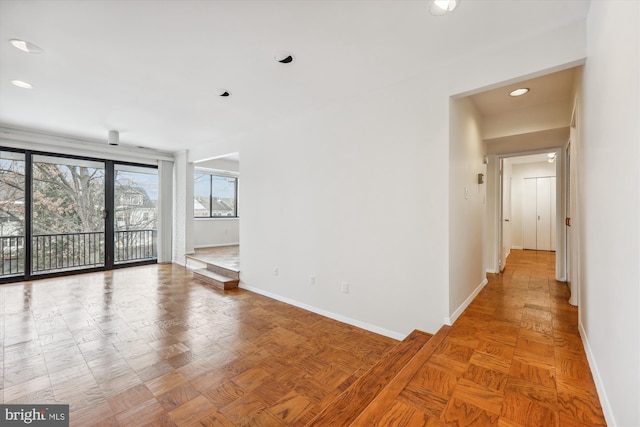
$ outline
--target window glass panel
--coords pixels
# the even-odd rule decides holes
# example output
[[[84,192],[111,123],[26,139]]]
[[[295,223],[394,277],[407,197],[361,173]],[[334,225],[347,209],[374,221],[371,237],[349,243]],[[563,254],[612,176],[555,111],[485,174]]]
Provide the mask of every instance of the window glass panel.
[[[152,168],[134,167],[116,164],[114,168],[115,173],[114,196],[115,221],[114,262],[120,263],[152,259],[156,258],[157,250],[156,246],[158,201],[158,178],[157,169]]]
[[[24,153],[0,152],[0,277],[24,274],[24,258],[25,240],[24,236],[25,214],[25,164]]]
[[[211,175],[196,173],[194,176],[194,217],[210,217],[211,188]]]
[[[225,216],[235,216],[236,186],[236,179],[222,176],[212,176],[212,216],[216,217]]]
[[[105,178],[104,163],[99,162],[40,155],[33,157],[32,208],[32,274],[73,269],[95,267],[104,265],[104,222],[103,213],[105,202]]]

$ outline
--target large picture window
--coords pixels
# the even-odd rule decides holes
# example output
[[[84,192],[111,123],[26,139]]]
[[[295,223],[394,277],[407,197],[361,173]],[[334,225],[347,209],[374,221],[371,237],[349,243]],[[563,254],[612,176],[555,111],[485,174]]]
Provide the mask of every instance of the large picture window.
[[[127,265],[156,262],[157,257],[157,207],[159,187],[157,167],[102,159],[0,147],[0,283],[93,270],[106,270]]]
[[[200,218],[219,218],[238,217],[238,178],[207,173],[197,172],[194,176],[194,216]]]

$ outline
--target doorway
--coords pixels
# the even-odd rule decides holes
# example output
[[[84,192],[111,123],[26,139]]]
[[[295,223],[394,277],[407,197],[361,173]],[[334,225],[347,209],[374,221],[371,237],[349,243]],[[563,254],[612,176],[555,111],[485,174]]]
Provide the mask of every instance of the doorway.
[[[556,232],[559,226],[558,221],[563,217],[558,200],[562,200],[563,194],[557,187],[562,181],[562,168],[556,159],[560,152],[558,148],[541,152],[504,155],[497,158],[497,186],[496,190],[497,202],[497,233],[498,237],[497,252],[500,271],[504,268],[511,250],[533,249],[555,252],[561,241]],[[562,250],[556,256],[556,271],[563,271],[564,257]],[[536,200],[539,194],[541,201]]]

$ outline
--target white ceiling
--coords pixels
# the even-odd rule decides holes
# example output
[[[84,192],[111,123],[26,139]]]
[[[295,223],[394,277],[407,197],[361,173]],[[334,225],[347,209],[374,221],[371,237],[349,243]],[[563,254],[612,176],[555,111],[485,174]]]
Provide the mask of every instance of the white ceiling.
[[[589,5],[588,0],[463,1],[455,12],[439,18],[429,15],[427,0],[298,0],[148,0],[142,1],[0,0],[0,125],[32,129],[83,138],[106,140],[108,129],[120,130],[120,143],[171,151],[192,148],[241,132],[245,132],[298,113],[397,82],[447,60],[511,38],[530,36],[586,18]],[[25,54],[7,43],[12,38],[27,40],[45,49],[42,55]],[[290,50],[297,60],[288,66],[277,63],[272,57],[278,50]],[[33,83],[33,90],[18,89],[9,83],[15,78]],[[226,99],[215,95],[218,88],[228,89],[232,95]],[[486,108],[496,111],[503,107],[489,100]]]
[[[571,68],[566,70],[519,82],[473,95],[470,97],[476,106],[482,116],[497,115],[509,112],[518,109],[529,108],[552,103],[566,103],[570,101],[575,71],[575,68]],[[528,88],[531,90],[524,95],[516,97],[509,96],[509,93],[518,88]]]

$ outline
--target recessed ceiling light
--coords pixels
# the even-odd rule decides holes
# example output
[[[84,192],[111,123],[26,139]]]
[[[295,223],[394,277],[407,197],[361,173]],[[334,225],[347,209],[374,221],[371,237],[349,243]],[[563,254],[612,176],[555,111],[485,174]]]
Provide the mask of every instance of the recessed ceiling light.
[[[457,7],[461,0],[433,0],[429,7],[429,12],[433,15],[445,15],[443,14],[453,11]]]
[[[35,54],[39,54],[43,53],[43,49],[36,45],[26,41],[18,39],[12,39],[8,41],[15,47],[25,52]]]
[[[521,96],[529,92],[531,90],[528,88],[519,88],[515,90],[514,90],[508,94],[513,97]]]
[[[274,56],[274,57],[277,61],[281,63],[286,64],[290,63],[294,61],[294,57],[292,53],[285,51],[278,51]]]
[[[12,80],[11,83],[16,86],[22,88],[28,89],[32,89],[33,87],[30,83],[19,80]]]

